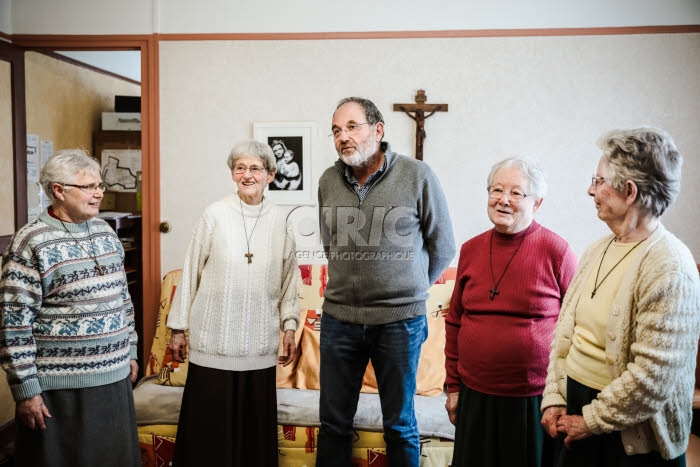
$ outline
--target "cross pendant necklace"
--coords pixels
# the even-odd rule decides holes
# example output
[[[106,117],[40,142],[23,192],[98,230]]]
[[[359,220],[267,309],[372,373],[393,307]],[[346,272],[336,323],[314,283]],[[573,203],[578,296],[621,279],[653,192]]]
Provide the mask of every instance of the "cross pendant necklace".
[[[104,265],[100,265],[97,260],[97,256],[95,253],[95,249],[90,232],[89,225],[86,220],[86,225],[88,232],[88,238],[89,238],[93,253],[91,256],[88,252],[72,234],[68,229],[64,222],[60,218],[59,220],[63,226],[66,231],[75,242],[85,253],[89,257],[93,260],[95,264],[94,269],[100,276],[106,275],[106,268]]]
[[[247,259],[248,264],[252,263],[252,259],[254,255],[250,250],[250,241],[253,235],[256,226],[261,214],[263,208],[264,198],[261,201],[261,206],[250,234],[250,236],[248,235],[245,217],[243,210],[242,201],[239,195],[239,204],[241,209],[241,213],[246,241],[247,252],[244,255]]]
[[[493,271],[493,260],[492,256],[494,229],[491,233],[489,247],[489,261],[491,274],[494,285],[489,291],[490,295],[490,300],[494,300],[495,296],[500,294],[498,287],[505,274],[514,258],[521,247],[524,241],[528,234],[530,227],[528,227],[521,240],[511,257],[508,261],[501,275],[497,281]]]

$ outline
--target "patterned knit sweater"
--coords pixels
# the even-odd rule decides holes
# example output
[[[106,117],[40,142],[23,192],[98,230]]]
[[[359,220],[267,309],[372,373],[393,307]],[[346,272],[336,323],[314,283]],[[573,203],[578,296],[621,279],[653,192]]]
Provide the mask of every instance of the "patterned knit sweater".
[[[62,223],[45,211],[15,234],[3,256],[0,285],[0,359],[15,401],[26,399],[47,390],[80,388],[104,385],[124,379],[130,372],[129,360],[137,357],[133,306],[128,292],[123,263],[124,253],[118,237],[105,221],[96,218],[82,223]],[[92,254],[105,269],[105,275],[98,274]]]
[[[584,420],[594,434],[620,431],[625,452],[629,455],[658,451],[664,459],[673,459],[686,451],[692,418],[691,404],[695,382],[694,372],[700,327],[700,281],[693,256],[685,245],[660,224],[657,229],[638,249],[629,265],[612,305],[606,331],[606,363],[613,379],[590,404],[583,407]],[[595,273],[606,245],[612,240],[608,236],[593,244],[584,254],[564,300],[552,347],[542,407],[566,406],[566,359],[572,340],[576,317],[576,306],[589,274]]]
[[[187,252],[180,284],[177,288],[167,323],[170,329],[189,329],[189,360],[197,365],[231,371],[248,371],[276,366],[279,344],[279,331],[296,330],[299,324],[298,289],[300,285],[300,275],[295,254],[295,236],[284,212],[267,199],[260,205],[250,206],[242,202],[235,193],[208,206],[196,226]],[[247,262],[247,252],[253,253],[252,262]]]

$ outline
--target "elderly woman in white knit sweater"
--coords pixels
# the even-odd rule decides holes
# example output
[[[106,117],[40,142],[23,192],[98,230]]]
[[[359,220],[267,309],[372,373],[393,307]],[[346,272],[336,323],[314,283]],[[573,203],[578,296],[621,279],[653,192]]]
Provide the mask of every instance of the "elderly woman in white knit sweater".
[[[682,158],[671,139],[665,132],[648,127],[624,131],[615,130],[598,141],[603,153],[587,193],[593,197],[599,218],[608,225],[613,234],[594,243],[581,258],[578,270],[566,294],[555,333],[542,405],[544,411],[542,423],[550,435],[562,439],[565,449],[560,449],[557,466],[684,466],[692,415],[691,404],[700,319],[700,283],[695,263],[687,247],[660,223],[660,216],[679,194]]]
[[[177,289],[167,323],[173,332],[169,346],[176,361],[189,357],[188,376],[184,392],[175,448],[174,466],[277,466],[276,363],[287,365],[292,362],[296,351],[294,333],[299,324],[298,277],[294,235],[284,213],[264,196],[265,187],[274,179],[275,159],[270,146],[256,141],[246,141],[235,146],[227,159],[238,192],[208,206],[197,224],[186,255],[181,282]],[[284,331],[282,355],[278,357],[279,330]],[[186,329],[189,335],[189,356],[185,335]]]

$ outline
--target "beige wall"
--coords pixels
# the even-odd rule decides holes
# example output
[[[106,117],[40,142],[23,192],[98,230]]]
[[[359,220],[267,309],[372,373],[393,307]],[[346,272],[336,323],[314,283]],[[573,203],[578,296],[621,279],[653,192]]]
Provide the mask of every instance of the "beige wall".
[[[181,267],[193,227],[205,206],[234,189],[225,161],[233,142],[252,136],[253,122],[314,122],[317,128],[312,145],[311,170],[315,193],[317,178],[337,157],[329,137],[331,116],[338,99],[353,94],[373,99],[386,119],[386,138],[397,153],[414,154],[415,122],[402,113],[391,111],[394,103],[412,102],[417,89],[425,88],[429,103],[449,103],[449,112],[435,114],[426,121],[425,161],[437,172],[447,197],[456,237],[459,244],[492,226],[487,217],[486,177],[493,162],[512,155],[527,155],[541,159],[550,178],[550,192],[535,218],[568,240],[577,254],[609,230],[596,216],[594,207],[586,191],[600,155],[594,141],[607,130],[648,124],[666,129],[674,138],[685,157],[683,188],[677,201],[664,217],[664,223],[700,257],[700,223],[687,214],[695,212],[700,184],[700,134],[697,130],[700,102],[700,34],[430,39],[279,41],[216,41],[162,42],[160,48],[161,219],[171,221],[173,232],[162,236],[162,272]],[[308,213],[296,227],[311,232],[317,227],[313,207],[303,207]],[[312,236],[297,240],[304,247]]]
[[[588,27],[700,24],[700,3],[696,0],[597,0],[575,1],[545,0],[502,0],[496,1],[474,0],[442,0],[434,3],[421,0],[356,0],[349,6],[341,2],[267,0],[210,0],[197,2],[190,0],[66,0],[57,1],[36,0],[0,0],[0,29],[13,34],[116,34],[258,32],[380,31]]]
[[[11,92],[11,63],[0,60],[0,174],[3,174],[2,179],[3,183],[0,183],[0,235],[10,235],[14,230],[14,200],[13,167],[12,111]]]

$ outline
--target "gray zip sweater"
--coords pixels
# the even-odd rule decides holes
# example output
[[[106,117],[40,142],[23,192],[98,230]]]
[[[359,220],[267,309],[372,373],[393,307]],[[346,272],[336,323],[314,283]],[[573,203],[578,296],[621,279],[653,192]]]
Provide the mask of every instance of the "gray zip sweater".
[[[362,203],[351,185],[344,176],[344,164],[339,160],[321,176],[318,189],[320,229],[325,252],[328,258],[329,278],[324,297],[323,311],[342,321],[367,325],[377,325],[413,318],[424,314],[428,288],[436,281],[454,257],[456,250],[452,226],[445,197],[437,177],[426,163],[391,152],[387,142],[381,144],[385,150],[386,168],[373,185]]]

